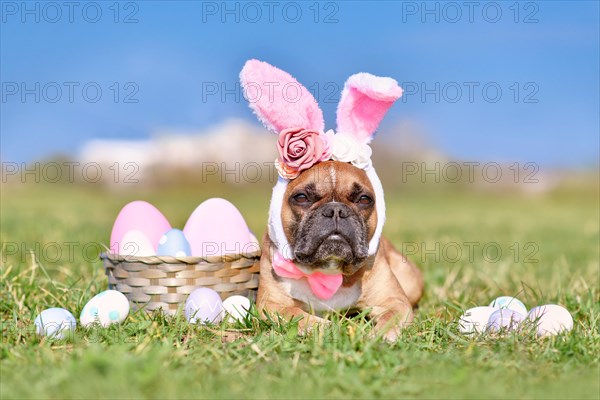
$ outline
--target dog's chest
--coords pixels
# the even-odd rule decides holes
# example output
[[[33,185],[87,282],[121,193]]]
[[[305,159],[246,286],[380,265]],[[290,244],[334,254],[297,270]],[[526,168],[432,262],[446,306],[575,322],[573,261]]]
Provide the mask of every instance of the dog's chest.
[[[306,304],[308,308],[317,311],[330,311],[346,309],[350,308],[355,305],[359,298],[361,293],[360,283],[357,283],[349,287],[340,287],[336,293],[331,298],[326,300],[320,299],[314,295],[308,283],[305,279],[296,280],[283,278],[280,282],[286,292],[289,296]]]

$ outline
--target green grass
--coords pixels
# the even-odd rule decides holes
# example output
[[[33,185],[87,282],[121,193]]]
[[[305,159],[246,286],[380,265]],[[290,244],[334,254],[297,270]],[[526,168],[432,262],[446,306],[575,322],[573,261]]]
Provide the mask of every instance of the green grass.
[[[260,188],[233,189],[223,186],[136,191],[110,191],[74,185],[4,186],[2,190],[1,259],[2,299],[1,398],[86,398],[119,397],[235,398],[248,397],[273,398],[599,398],[600,347],[599,222],[597,186],[589,190],[571,189],[538,196],[494,193],[446,191],[388,192],[387,236],[424,270],[427,288],[414,323],[393,346],[370,337],[371,327],[365,319],[338,320],[326,331],[299,338],[293,323],[250,320],[235,326],[200,327],[188,325],[183,318],[170,319],[138,313],[129,316],[124,324],[100,330],[77,329],[74,339],[54,342],[38,338],[32,331],[33,318],[44,308],[58,306],[70,309],[77,317],[87,300],[108,286],[101,263],[96,258],[101,244],[107,244],[113,220],[124,203],[141,197],[159,206],[175,226],[181,227],[194,207],[208,197],[223,196],[236,203],[257,235],[264,232],[269,192]],[[499,295],[517,295],[529,306],[557,302],[569,308],[576,323],[571,333],[541,340],[531,335],[469,338],[458,333],[455,322],[463,309],[485,304]]]

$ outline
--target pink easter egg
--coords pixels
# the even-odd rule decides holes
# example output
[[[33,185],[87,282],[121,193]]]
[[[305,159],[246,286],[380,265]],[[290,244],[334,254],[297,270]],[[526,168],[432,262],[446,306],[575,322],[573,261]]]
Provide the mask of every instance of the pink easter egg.
[[[163,234],[171,229],[171,225],[162,213],[155,207],[149,203],[144,201],[132,201],[122,208],[117,217],[113,226],[110,243],[110,249],[112,253],[119,254],[119,244],[127,232],[134,230],[141,232],[151,243],[154,251],[156,251],[159,241]]]
[[[137,230],[131,230],[124,234],[119,243],[119,249],[118,254],[125,256],[143,257],[156,255],[155,248],[145,234]]]
[[[205,256],[229,254],[235,254],[254,250],[256,246],[253,242],[249,229],[243,217],[237,208],[227,200],[219,198],[211,198],[200,204],[189,217],[183,231],[190,244],[192,256]]]

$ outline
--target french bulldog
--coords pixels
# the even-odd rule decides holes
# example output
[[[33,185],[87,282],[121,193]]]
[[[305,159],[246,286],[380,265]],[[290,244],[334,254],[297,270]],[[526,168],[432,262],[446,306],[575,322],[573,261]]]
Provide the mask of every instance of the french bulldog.
[[[328,323],[321,315],[329,311],[368,310],[368,314],[387,340],[396,341],[401,328],[413,320],[413,310],[423,293],[423,277],[421,271],[394,248],[382,235],[385,218],[385,205],[383,188],[372,164],[370,143],[381,120],[391,106],[403,93],[394,79],[364,73],[354,74],[346,81],[337,110],[337,129],[325,132],[323,114],[312,94],[288,73],[259,60],[248,60],[240,73],[240,80],[250,106],[267,129],[278,135],[277,145],[280,157],[275,162],[279,177],[272,194],[269,215],[268,230],[263,239],[257,306],[261,313],[277,313],[285,317],[300,317],[300,330],[306,331],[319,324]]]
[[[341,286],[331,299],[323,300],[314,295],[306,280],[284,278],[274,273],[272,266],[273,254],[278,250],[267,233],[263,239],[260,266],[260,279],[257,300],[258,309],[291,317],[302,317],[299,323],[302,330],[307,330],[316,324],[326,324],[325,320],[316,314],[336,310],[368,309],[375,324],[375,329],[384,330],[383,337],[390,341],[396,340],[400,329],[413,320],[413,310],[423,294],[424,284],[421,271],[393,247],[387,239],[381,237],[377,253],[368,256],[368,244],[374,234],[377,223],[376,197],[372,186],[364,171],[347,163],[335,161],[324,161],[305,171],[289,183],[285,192],[281,215],[285,233],[295,257],[295,265],[306,274],[317,272],[327,274],[340,273],[344,276]]]

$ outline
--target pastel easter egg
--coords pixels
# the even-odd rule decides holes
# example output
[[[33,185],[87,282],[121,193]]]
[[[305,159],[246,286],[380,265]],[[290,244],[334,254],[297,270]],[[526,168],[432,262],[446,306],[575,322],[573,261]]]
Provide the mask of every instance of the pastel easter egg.
[[[256,247],[252,242],[251,234],[243,217],[237,208],[229,201],[219,198],[211,198],[200,204],[189,217],[183,231],[190,244],[193,256],[205,256],[229,254],[235,254],[251,250]]]
[[[118,253],[119,249],[119,244],[127,232],[134,230],[142,232],[149,240],[155,252],[158,245],[159,240],[164,233],[171,229],[169,222],[159,210],[151,204],[144,201],[135,201],[129,203],[121,209],[114,223],[111,235],[110,244],[110,249],[112,253]]]
[[[527,309],[525,305],[518,299],[514,297],[508,296],[502,296],[495,299],[491,302],[489,306],[498,309],[507,309],[515,311],[523,315],[527,315]]]
[[[513,310],[502,308],[494,311],[491,315],[486,326],[486,330],[490,332],[498,332],[502,330],[508,331],[509,330],[517,330],[520,326],[521,322],[525,319],[525,316]]]
[[[218,293],[211,289],[207,288],[198,288],[191,292],[186,301],[184,311],[187,320],[191,323],[219,323],[222,319],[222,312],[223,310],[222,301]]]
[[[485,330],[491,314],[498,309],[492,307],[486,306],[482,306],[480,307],[476,307],[466,310],[459,320],[459,328],[460,332],[464,334],[479,333],[483,333]]]
[[[191,256],[191,250],[190,245],[184,234],[181,230],[177,229],[172,229],[167,232],[160,238],[158,247],[157,251],[157,255],[161,255],[179,257]]]
[[[35,318],[34,323],[38,335],[47,337],[53,339],[62,339],[72,335],[77,325],[75,317],[68,311],[62,308],[50,308],[45,310],[44,310]]]
[[[553,304],[538,306],[531,309],[527,316],[527,320],[531,322],[536,328],[538,336],[548,336],[570,331],[573,327],[573,318],[567,309],[559,305]]]
[[[253,252],[260,250],[260,243],[259,241],[252,231],[250,231],[250,240],[248,245],[246,249],[246,251],[250,253]]]
[[[106,290],[93,297],[84,307],[80,316],[80,321],[81,325],[86,327],[96,322],[102,326],[106,327],[112,324],[123,322],[127,317],[130,309],[129,302],[126,296],[120,292],[115,290]]]
[[[119,244],[118,254],[124,256],[143,257],[156,255],[153,245],[148,237],[140,231],[136,230],[125,232]]]
[[[243,296],[239,295],[235,295],[229,297],[223,301],[223,309],[225,314],[228,321],[232,321],[236,320],[238,321],[243,320],[246,316],[250,307],[250,300]]]

